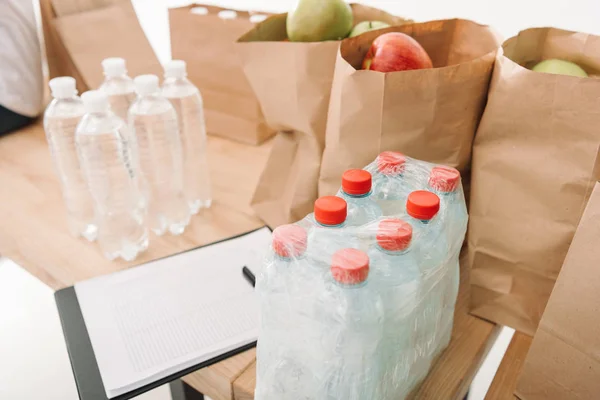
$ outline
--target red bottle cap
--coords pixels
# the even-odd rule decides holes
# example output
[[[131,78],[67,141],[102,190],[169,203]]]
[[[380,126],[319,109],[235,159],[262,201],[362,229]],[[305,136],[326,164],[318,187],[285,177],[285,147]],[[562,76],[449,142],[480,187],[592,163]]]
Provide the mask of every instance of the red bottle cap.
[[[408,214],[413,217],[420,220],[430,220],[438,213],[440,206],[440,200],[437,195],[429,191],[421,190],[415,191],[409,194],[406,205],[406,209]]]
[[[357,249],[351,248],[345,248],[337,251],[333,256],[330,270],[333,277],[339,283],[351,285],[362,283],[367,279],[369,271],[369,259],[367,254]]]
[[[305,229],[296,225],[282,225],[274,230],[272,236],[272,246],[275,253],[283,257],[297,257],[301,255],[306,251],[307,245],[307,233]]]
[[[344,172],[342,178],[342,190],[346,193],[352,195],[363,195],[368,193],[371,189],[372,183],[372,179],[371,175],[368,171],[357,169],[351,169]]]
[[[377,158],[377,167],[379,172],[385,175],[397,175],[403,172],[406,160],[406,158],[402,153],[390,151],[386,151],[379,154]]]
[[[346,220],[347,212],[347,205],[344,199],[334,196],[324,196],[317,199],[314,204],[314,217],[317,222],[324,225],[338,225],[342,223]]]
[[[408,223],[399,219],[386,219],[379,222],[378,231],[376,237],[378,243],[381,248],[391,251],[400,251],[406,249],[411,243],[413,231],[412,226]]]
[[[434,189],[441,192],[446,193],[452,192],[457,189],[458,185],[460,181],[460,172],[454,168],[445,166],[438,166],[433,168],[430,174],[429,181],[429,186]]]

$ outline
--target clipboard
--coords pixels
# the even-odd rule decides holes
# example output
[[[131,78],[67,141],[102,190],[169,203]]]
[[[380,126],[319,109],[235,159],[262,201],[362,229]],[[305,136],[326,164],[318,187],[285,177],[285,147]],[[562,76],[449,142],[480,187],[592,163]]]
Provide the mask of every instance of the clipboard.
[[[55,292],[55,299],[59,314],[68,353],[80,400],[108,400],[96,358],[78,300],[74,286],[72,286]],[[109,400],[127,400],[187,375],[195,371],[209,366],[248,350],[256,346],[256,341],[250,343],[180,371],[124,394],[114,397]],[[164,258],[168,258],[187,252],[237,238],[264,228],[264,227],[232,237],[184,251]],[[240,279],[244,279],[241,266],[240,267]],[[134,268],[144,267],[141,265]]]

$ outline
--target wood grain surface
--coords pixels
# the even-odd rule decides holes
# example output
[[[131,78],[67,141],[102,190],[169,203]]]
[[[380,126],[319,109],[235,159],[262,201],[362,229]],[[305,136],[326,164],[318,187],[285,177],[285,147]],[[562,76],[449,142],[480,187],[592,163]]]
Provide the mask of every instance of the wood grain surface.
[[[486,396],[485,400],[514,400],[518,399],[514,394],[520,373],[533,339],[529,336],[523,333],[515,332],[507,350],[491,385]]]

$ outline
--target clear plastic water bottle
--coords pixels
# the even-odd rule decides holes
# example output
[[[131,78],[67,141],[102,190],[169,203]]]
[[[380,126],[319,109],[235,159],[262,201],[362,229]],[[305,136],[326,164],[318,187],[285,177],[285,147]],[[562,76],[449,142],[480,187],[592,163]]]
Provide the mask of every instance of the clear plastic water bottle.
[[[190,212],[184,192],[183,162],[181,141],[178,126],[176,113],[172,105],[160,92],[158,77],[154,75],[141,75],[134,79],[137,97],[129,110],[129,125],[136,138],[139,149],[139,164],[145,180],[148,202],[148,214],[149,226],[156,235],[163,235],[167,230],[174,235],[182,234],[190,220]]]
[[[444,347],[449,343],[453,321],[454,310],[459,290],[460,278],[460,270],[458,256],[460,248],[466,234],[468,219],[468,215],[461,185],[460,172],[454,168],[443,166],[433,167],[429,178],[429,188],[439,196],[441,201],[440,212],[444,222],[448,243],[456,243],[456,248],[449,248],[450,254],[456,254],[455,259],[450,259],[444,280],[446,284],[444,291],[443,305],[446,309],[441,322],[442,337],[440,339],[440,347]]]
[[[120,118],[127,122],[129,108],[136,98],[135,87],[132,79],[127,75],[126,64],[124,58],[107,58],[102,61],[102,65],[105,78],[99,89],[108,95],[111,110]]]
[[[418,318],[417,346],[423,356],[432,359],[436,356],[441,346],[439,342],[441,336],[452,334],[450,325],[450,333],[442,332],[442,314],[446,312],[444,305],[444,293],[446,272],[449,267],[449,251],[447,239],[441,219],[436,217],[440,208],[440,199],[436,194],[429,191],[420,190],[410,193],[407,199],[406,210],[415,234],[415,246],[418,253],[418,263],[423,277],[421,311]]]
[[[207,161],[207,148],[206,127],[203,106],[203,100],[199,91],[187,78],[186,63],[180,60],[174,60],[165,64],[165,78],[162,88],[162,93],[172,104],[177,114],[180,133],[183,145],[184,161],[184,181],[185,191],[192,214],[198,213],[201,208],[209,208],[212,202],[208,162]]]
[[[373,175],[373,198],[380,206],[384,215],[389,216],[398,215],[404,212],[406,198],[410,190],[405,183],[403,178],[403,174],[405,170],[406,158],[403,154],[397,152],[387,151],[380,153],[376,160],[376,170]]]
[[[427,373],[429,366],[426,360],[421,359],[415,350],[416,332],[416,313],[419,303],[422,284],[421,273],[414,252],[410,250],[413,231],[410,224],[400,219],[384,219],[378,223],[376,241],[368,253],[372,269],[371,282],[382,298],[385,317],[382,348],[383,364],[383,376],[380,389],[383,399],[403,398],[410,392],[421,376]]]
[[[259,296],[261,315],[261,327],[257,349],[257,379],[256,400],[285,399],[316,399],[317,378],[312,365],[318,356],[313,352],[315,345],[303,331],[314,327],[314,319],[310,312],[310,301],[317,295],[312,292],[317,290],[314,284],[321,278],[306,256],[307,242],[307,231],[296,225],[284,225],[273,230],[272,253],[262,273],[258,276],[256,289]]]
[[[136,171],[130,167],[135,165],[135,141],[131,140],[127,126],[123,120],[110,111],[108,97],[101,91],[89,91],[81,95],[87,112],[77,127],[76,140],[79,157],[85,178],[94,202],[95,218],[99,228],[98,243],[106,258],[112,260],[120,257],[127,261],[133,260],[148,247],[148,237],[145,225],[145,202],[139,186]]]
[[[445,166],[437,166],[431,169],[428,181],[429,190],[435,193],[439,196],[441,201],[440,208],[440,215],[444,219],[444,223],[447,227],[448,236],[449,241],[452,241],[452,237],[460,239],[454,241],[460,243],[467,229],[468,217],[464,195],[460,184],[461,180],[460,172],[453,168]]]
[[[343,248],[351,247],[358,248],[359,243],[355,235],[346,227],[347,205],[346,201],[340,197],[332,196],[324,196],[317,199],[314,204],[314,213],[306,217],[314,226],[309,232],[309,245],[311,258],[325,268],[330,264],[331,258],[336,251]]]
[[[72,236],[81,236],[90,241],[96,240],[97,228],[94,221],[92,200],[82,174],[77,154],[75,139],[76,128],[85,112],[83,103],[77,95],[75,78],[69,77],[59,77],[52,79],[49,83],[54,100],[48,106],[44,115],[44,127],[46,136],[51,153],[55,169],[59,178],[63,198],[66,204],[68,228]]]
[[[372,179],[371,175],[368,171],[356,169],[352,169],[344,172],[342,176],[342,186],[337,196],[342,198],[346,201],[348,210],[346,220],[347,226],[360,226],[372,222],[382,216],[382,211],[378,204],[372,198],[371,193]]]
[[[382,371],[382,366],[379,352],[383,330],[384,313],[381,299],[377,291],[373,289],[368,281],[370,264],[367,254],[357,249],[348,248],[339,250],[332,257],[330,269],[332,279],[319,302],[322,312],[318,320],[322,318],[320,331],[323,354],[315,361],[320,368],[319,377],[324,384],[320,385],[326,393],[318,395],[315,399],[337,400],[342,399],[355,400],[374,399],[381,398],[378,394]]]

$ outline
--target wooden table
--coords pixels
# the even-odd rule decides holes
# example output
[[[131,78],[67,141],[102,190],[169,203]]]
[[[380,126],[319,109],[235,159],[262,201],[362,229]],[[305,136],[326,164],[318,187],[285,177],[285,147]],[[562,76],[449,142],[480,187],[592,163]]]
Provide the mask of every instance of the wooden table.
[[[516,384],[527,354],[533,340],[530,336],[516,331],[499,367],[498,371],[490,387],[486,396],[486,400],[518,400],[518,397],[514,395]]]
[[[55,290],[72,285],[79,281],[130,267],[135,264],[123,262],[110,262],[104,259],[95,245],[70,237],[67,230],[63,204],[42,128],[39,123],[0,139],[0,254],[11,259]],[[254,216],[249,204],[257,180],[266,160],[272,142],[254,147],[211,136],[208,145],[214,201],[214,207],[193,219],[191,225],[182,236],[152,237],[149,249],[135,263],[141,263],[261,227],[261,221]],[[467,272],[463,271],[452,342],[433,368],[428,378],[413,397],[420,399],[462,399],[466,393],[473,377],[499,331],[498,326],[467,314]],[[215,400],[231,400],[252,399],[255,382],[255,350],[251,350],[186,376],[184,382]]]

